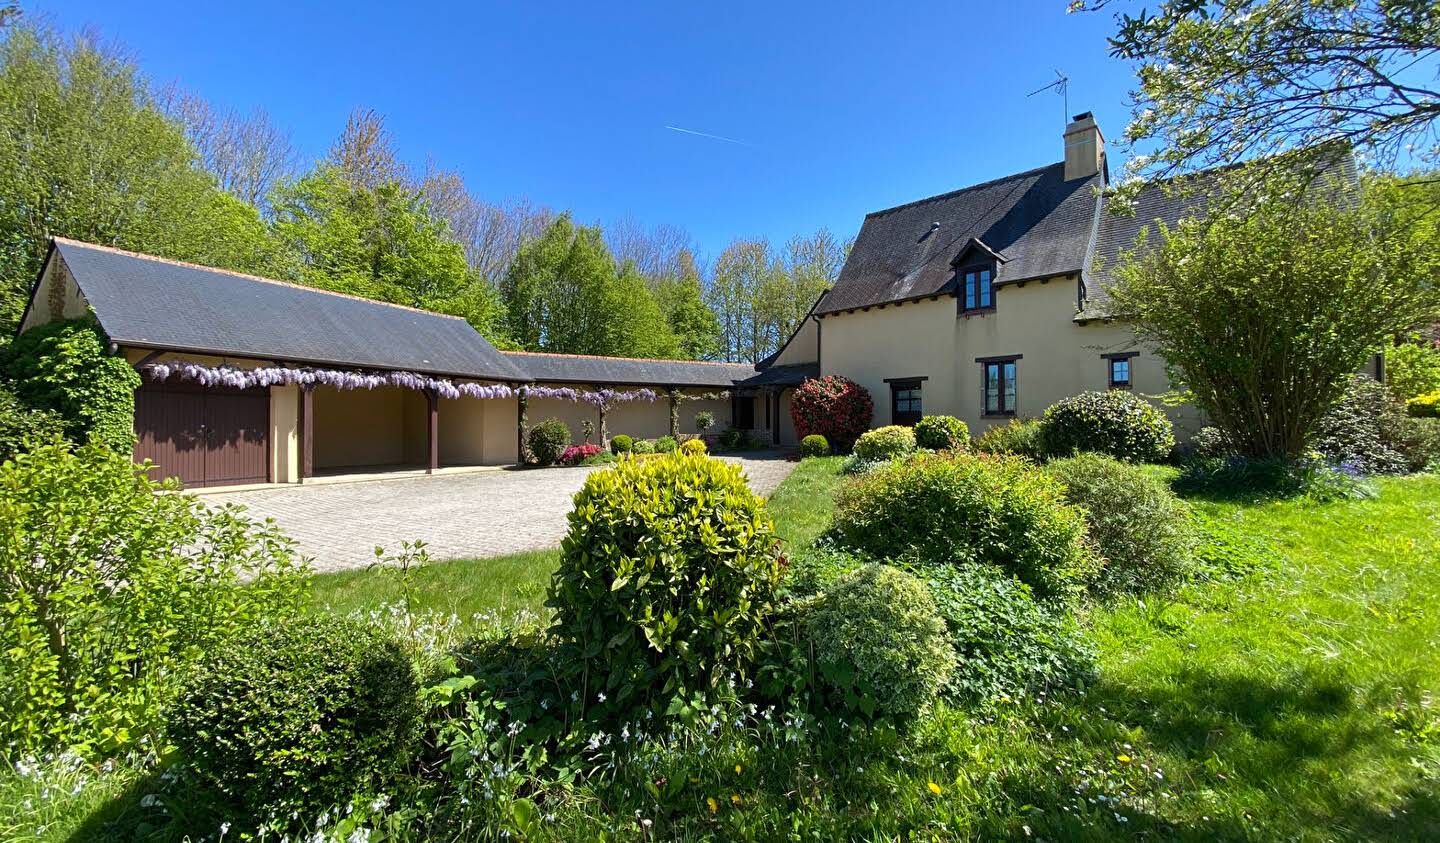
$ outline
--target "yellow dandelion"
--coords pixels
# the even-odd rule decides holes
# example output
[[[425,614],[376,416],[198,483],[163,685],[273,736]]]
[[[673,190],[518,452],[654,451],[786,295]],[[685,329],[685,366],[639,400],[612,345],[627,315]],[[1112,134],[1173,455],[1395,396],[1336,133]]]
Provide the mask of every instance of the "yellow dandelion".
[[[716,799],[712,797],[708,797],[706,801],[710,814],[713,815],[718,812],[719,804]]]
[[[737,775],[741,773],[743,768],[742,769],[742,765],[738,764],[735,767],[735,772]]]
[[[937,795],[941,795],[943,791],[942,787],[934,782],[932,781],[928,783],[928,788],[933,794]]]
[[[1125,754],[1121,754],[1116,757],[1122,763],[1129,763],[1133,760],[1131,757]]]
[[[741,802],[741,797],[737,794],[732,794],[730,798],[732,803],[733,804],[738,806]]]

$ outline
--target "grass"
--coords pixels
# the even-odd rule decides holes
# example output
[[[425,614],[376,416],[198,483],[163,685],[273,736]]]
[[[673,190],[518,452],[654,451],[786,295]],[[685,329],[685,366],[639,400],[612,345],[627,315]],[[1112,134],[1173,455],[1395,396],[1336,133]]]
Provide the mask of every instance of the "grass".
[[[759,719],[627,748],[606,774],[575,786],[544,785],[540,800],[546,815],[536,839],[1047,840],[1423,840],[1440,838],[1440,662],[1440,476],[1378,480],[1379,499],[1341,502],[1194,502],[1217,536],[1254,537],[1258,567],[1190,585],[1167,600],[1130,600],[1092,610],[1087,620],[1100,652],[1099,680],[1082,695],[1014,701],[995,710],[969,712],[942,707],[908,734],[856,731],[789,740],[783,730]],[[538,607],[555,558],[554,551],[490,560],[433,564],[414,574],[415,593],[422,606],[459,614]],[[88,839],[95,817],[143,794],[125,769],[73,786],[73,770],[45,793],[43,840]],[[769,501],[780,533],[793,547],[810,541],[826,527],[840,460],[804,461]],[[364,572],[316,577],[315,598],[335,611],[361,610],[401,596],[394,579]],[[0,771],[0,832],[9,837],[24,827],[21,796],[28,793],[34,815],[41,786]]]

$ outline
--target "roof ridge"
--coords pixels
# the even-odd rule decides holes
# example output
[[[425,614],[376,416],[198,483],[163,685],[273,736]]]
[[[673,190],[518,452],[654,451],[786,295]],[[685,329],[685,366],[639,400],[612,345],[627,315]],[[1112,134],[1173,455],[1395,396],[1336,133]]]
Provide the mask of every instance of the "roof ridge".
[[[636,362],[696,364],[722,366],[749,366],[753,368],[754,364],[740,362],[693,360],[686,360],[670,358],[645,358],[551,352],[540,352],[516,350],[500,350],[501,355],[541,357],[553,357],[629,361]]]
[[[866,218],[875,217],[918,205],[949,198],[970,191],[993,186],[1005,182],[1036,174],[1058,166],[1063,166],[1063,161],[1053,163],[974,184],[944,193],[919,199],[867,213]]]
[[[382,301],[352,294],[329,290],[242,272],[113,247],[56,235],[52,235],[51,239],[57,242],[126,256],[149,261],[228,275],[254,281],[387,307],[438,317],[466,321],[463,317],[431,311],[401,304]]]

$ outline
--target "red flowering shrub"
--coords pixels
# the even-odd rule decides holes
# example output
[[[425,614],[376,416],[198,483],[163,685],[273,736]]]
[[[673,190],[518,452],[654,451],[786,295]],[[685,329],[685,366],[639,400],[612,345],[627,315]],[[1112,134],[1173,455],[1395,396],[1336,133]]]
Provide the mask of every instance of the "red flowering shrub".
[[[603,451],[599,446],[591,443],[569,446],[561,455],[559,461],[562,465],[577,465]]]
[[[869,429],[874,408],[870,394],[864,387],[842,376],[831,375],[816,379],[806,380],[795,392],[792,398],[791,413],[797,434],[801,439],[810,435],[823,435],[836,452],[848,452],[862,433]]]

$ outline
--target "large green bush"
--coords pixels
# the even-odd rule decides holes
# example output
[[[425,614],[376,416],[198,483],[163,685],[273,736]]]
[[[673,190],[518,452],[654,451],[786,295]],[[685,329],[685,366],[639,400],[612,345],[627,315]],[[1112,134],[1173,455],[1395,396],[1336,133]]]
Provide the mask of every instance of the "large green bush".
[[[1051,461],[1045,470],[1063,484],[1066,501],[1084,508],[1088,535],[1106,564],[1091,589],[1103,594],[1136,593],[1163,590],[1181,581],[1192,568],[1194,538],[1188,509],[1163,482],[1145,469],[1099,454],[1082,454],[1075,457]]]
[[[822,457],[829,456],[831,452],[829,444],[823,435],[816,434],[812,434],[802,439],[800,450],[803,457]]]
[[[1011,419],[1006,424],[989,427],[975,442],[975,450],[992,455],[1008,455],[1021,456],[1037,461],[1043,460],[1045,455],[1042,439],[1042,427],[1039,419]]]
[[[917,447],[933,450],[958,450],[964,448],[969,442],[969,427],[961,420],[951,415],[923,416],[914,426],[914,433]]]
[[[109,354],[106,341],[92,320],[73,320],[48,323],[18,336],[3,354],[3,369],[18,399],[28,408],[52,411],[62,420],[67,437],[78,443],[92,440],[127,455],[133,451],[134,392],[141,384],[140,376],[124,358]]]
[[[1341,401],[1324,416],[1316,433],[1314,448],[1330,462],[1363,474],[1399,474],[1424,469],[1432,460],[1440,459],[1440,449],[1430,428],[1407,412],[1406,405],[1395,397],[1386,386],[1367,376],[1355,376]]]
[[[610,448],[612,452],[617,455],[631,452],[634,445],[634,439],[630,436],[621,434],[613,437],[610,441]]]
[[[906,720],[927,711],[955,665],[955,655],[947,640],[946,627],[926,586],[912,575],[887,565],[871,564],[845,576],[830,586],[803,613],[804,632],[812,646],[819,685],[827,707],[873,717]]]
[[[1174,427],[1161,411],[1145,400],[1126,390],[1084,392],[1058,402],[1047,409],[1042,419],[1042,442],[1048,456],[1068,456],[1078,452],[1097,452],[1134,462],[1159,462],[1167,457],[1175,444]]]
[[[0,385],[0,463],[30,446],[47,443],[57,435],[63,435],[63,425],[59,417],[52,412],[27,408],[8,390]]]
[[[1385,350],[1385,367],[1386,383],[1398,398],[1407,400],[1426,393],[1440,392],[1440,346],[1433,342],[1412,341],[1398,344]]]
[[[1062,605],[1038,603],[1027,586],[1000,570],[987,566],[930,564],[913,571],[929,588],[957,659],[945,685],[945,695],[961,703],[988,701],[1007,695],[1015,697],[1072,686],[1093,671],[1094,655],[1075,620]]]
[[[211,508],[148,480],[144,468],[96,444],[74,447],[57,439],[0,465],[0,753],[53,745],[79,746],[98,752],[127,749],[157,726],[160,709],[172,698],[176,677],[195,660],[261,620],[297,612],[304,594],[304,579],[291,544],[273,525],[256,525],[234,508]]]
[[[261,628],[214,651],[190,679],[173,709],[169,735],[190,767],[202,780],[257,819],[320,810],[373,790],[407,763],[416,749],[421,714],[415,672],[402,646],[359,623],[335,618],[302,616]]]
[[[1046,598],[1078,591],[1096,573],[1098,562],[1084,544],[1085,524],[1082,510],[1064,503],[1062,486],[1025,460],[1013,457],[920,455],[910,461],[890,463],[844,484],[837,494],[832,532],[840,543],[877,558],[910,558],[942,564],[984,564],[999,567],[1032,586],[1039,595]]]
[[[914,452],[916,448],[916,438],[913,429],[904,426],[892,425],[865,432],[854,444],[854,454],[857,459],[869,462],[893,459],[906,456]]]
[[[539,465],[550,465],[556,462],[571,442],[572,434],[567,424],[556,418],[547,418],[530,429],[527,439],[528,449]]]
[[[547,603],[555,612],[552,633],[574,651],[571,681],[582,687],[587,706],[600,717],[622,717],[679,693],[703,695],[733,675],[748,672],[769,617],[782,572],[775,529],[762,500],[751,491],[738,466],[682,451],[654,459],[620,461],[613,470],[591,473],[575,497],[559,567],[553,578]]]
[[[827,375],[820,378],[806,380],[792,393],[790,413],[797,433],[801,438],[813,434],[823,435],[837,453],[845,453],[853,447],[857,439],[869,428],[874,411],[873,401],[868,391],[860,384],[838,375]]]

